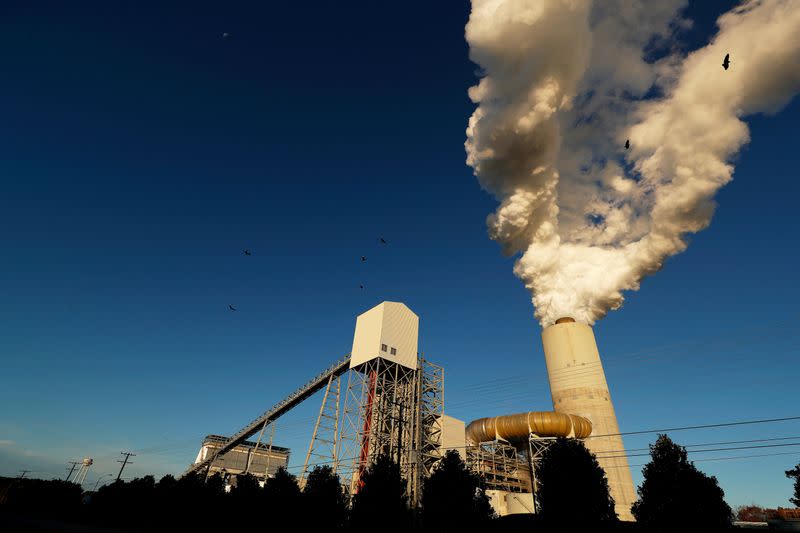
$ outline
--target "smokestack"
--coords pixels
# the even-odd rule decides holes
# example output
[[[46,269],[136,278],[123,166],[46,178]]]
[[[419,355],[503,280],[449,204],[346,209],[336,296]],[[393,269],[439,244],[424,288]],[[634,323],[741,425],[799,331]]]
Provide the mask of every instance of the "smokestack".
[[[584,442],[589,450],[596,455],[600,465],[605,471],[611,495],[614,499],[618,516],[622,520],[632,521],[631,506],[636,499],[633,483],[615,413],[592,328],[569,317],[559,319],[552,325],[543,329],[542,338],[554,410],[559,413],[578,415],[589,419],[592,424],[592,433]]]

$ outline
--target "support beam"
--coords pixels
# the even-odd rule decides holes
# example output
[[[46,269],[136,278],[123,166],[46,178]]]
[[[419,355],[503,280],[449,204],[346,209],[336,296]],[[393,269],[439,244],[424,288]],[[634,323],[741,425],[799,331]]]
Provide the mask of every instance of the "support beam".
[[[318,375],[286,397],[260,416],[252,421],[231,437],[219,448],[210,453],[205,459],[192,465],[184,472],[183,476],[198,472],[211,465],[217,457],[226,453],[234,448],[256,433],[262,427],[267,423],[271,423],[298,405],[318,391],[325,387],[331,375],[339,376],[348,370],[350,358],[349,354]]]

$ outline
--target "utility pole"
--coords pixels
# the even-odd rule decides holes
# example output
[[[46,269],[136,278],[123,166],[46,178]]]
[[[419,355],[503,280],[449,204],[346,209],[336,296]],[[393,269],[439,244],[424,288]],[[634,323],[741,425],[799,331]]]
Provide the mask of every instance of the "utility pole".
[[[118,460],[117,462],[121,463],[121,465],[120,470],[116,479],[116,481],[119,481],[122,473],[126,465],[129,464],[129,459],[131,456],[135,456],[136,455],[130,452],[119,452],[122,453],[120,454],[125,456],[124,460]]]
[[[29,470],[20,470],[20,474],[15,480],[10,483],[5,485],[0,491],[0,505],[5,504],[7,501],[9,492],[24,478],[27,473],[32,472]]]
[[[69,481],[70,478],[75,469],[75,467],[81,462],[77,461],[72,461],[67,463],[71,465],[71,467],[65,481]]]

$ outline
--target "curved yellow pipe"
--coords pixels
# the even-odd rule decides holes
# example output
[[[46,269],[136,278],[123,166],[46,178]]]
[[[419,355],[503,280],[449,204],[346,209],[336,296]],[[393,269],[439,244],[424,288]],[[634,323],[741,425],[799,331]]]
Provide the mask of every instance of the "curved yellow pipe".
[[[527,440],[530,434],[534,434],[540,437],[565,437],[586,438],[591,434],[592,424],[588,419],[576,415],[552,412],[529,412],[509,415],[478,419],[470,423],[466,429],[467,440],[473,443],[487,442],[499,439],[509,441]]]

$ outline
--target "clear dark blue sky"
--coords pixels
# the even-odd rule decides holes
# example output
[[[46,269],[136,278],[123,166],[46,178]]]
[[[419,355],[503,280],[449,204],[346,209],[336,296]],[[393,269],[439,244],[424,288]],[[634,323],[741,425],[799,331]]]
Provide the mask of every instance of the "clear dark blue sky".
[[[464,165],[464,131],[472,106],[465,91],[476,79],[463,36],[469,3],[411,1],[392,8],[369,1],[293,3],[236,2],[142,3],[6,1],[0,13],[0,475],[28,467],[44,478],[62,474],[65,461],[89,454],[98,460],[88,480],[115,469],[119,450],[139,452],[129,474],[179,472],[193,459],[203,434],[232,432],[350,349],[355,315],[383,300],[405,301],[421,318],[422,350],[446,368],[447,411],[463,420],[550,406],[539,334],[528,295],[485,230],[484,217],[496,206]],[[800,188],[795,134],[800,106],[796,100],[778,116],[750,118],[752,143],[739,155],[735,181],[722,191],[712,228],[692,238],[692,244],[595,328],[623,431],[800,414],[796,391],[798,371],[797,199]],[[800,447],[694,454],[695,459],[762,453],[795,454],[697,463],[720,479],[731,503],[785,504],[791,488],[782,471],[800,461]],[[672,437],[684,444],[800,435],[800,422],[676,433]],[[293,447],[293,466],[303,459],[317,402],[313,399],[279,425],[275,443]],[[697,23],[684,39],[689,50],[708,41],[715,17],[733,2],[694,2],[688,13]],[[653,435],[626,438],[628,448],[644,448]]]

